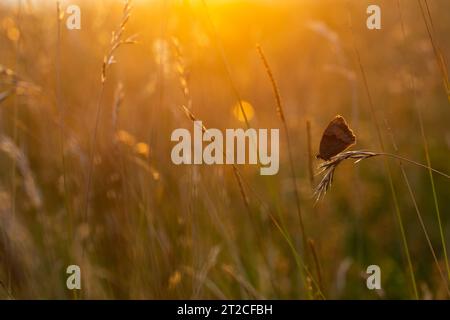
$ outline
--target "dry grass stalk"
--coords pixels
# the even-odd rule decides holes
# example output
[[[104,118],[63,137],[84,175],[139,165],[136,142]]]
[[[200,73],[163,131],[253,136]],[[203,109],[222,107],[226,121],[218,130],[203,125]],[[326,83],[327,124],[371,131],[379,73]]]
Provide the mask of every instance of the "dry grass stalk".
[[[188,108],[190,111],[192,108],[192,100],[188,83],[188,78],[186,64],[184,60],[183,55],[182,49],[179,40],[176,38],[172,38],[172,41],[171,41],[175,57],[174,67],[177,74],[178,78],[183,94],[185,100]]]
[[[311,128],[311,124],[310,120],[307,120],[306,123],[307,142],[307,146],[308,166],[308,173],[311,187],[313,188],[314,182],[313,157],[314,158],[312,151],[312,143]]]
[[[350,159],[354,159],[356,164],[360,161],[377,155],[376,153],[365,151],[347,151],[339,154],[327,161],[321,164],[318,168],[322,170],[317,174],[324,174],[320,182],[316,188],[314,192],[314,196],[317,202],[324,196],[331,186],[333,181],[335,171],[340,163],[345,160]]]
[[[389,163],[386,159],[384,162],[384,166],[387,173],[388,180],[391,193],[397,221],[398,221],[400,234],[402,239],[403,250],[408,264],[408,272],[410,276],[412,288],[414,293],[414,297],[417,301],[419,298],[414,270],[412,263],[409,247],[407,242],[405,230],[399,204],[397,192],[394,183],[391,168]],[[352,42],[356,57],[363,81],[363,86],[366,93],[369,105],[369,109],[374,126],[376,130],[379,146],[384,153],[385,151],[384,144],[379,122],[376,114],[371,92],[369,88],[368,80],[366,74],[362,61],[360,53],[356,44],[355,35],[353,28],[350,10],[348,7],[349,17],[349,26],[351,33]]]
[[[192,100],[188,84],[188,80],[185,61],[183,55],[182,48],[177,38],[172,38],[172,45],[174,50],[175,60],[175,68],[186,103],[186,105],[180,105],[188,119],[196,124],[197,119],[193,113],[192,108]],[[257,223],[254,219],[254,215],[250,203],[250,199],[247,193],[244,185],[245,181],[237,166],[233,164],[232,166],[233,170],[233,174],[236,180],[240,194],[252,225],[257,225]],[[257,226],[254,230],[258,245],[260,251],[264,261],[269,270],[271,265],[265,252],[263,242],[262,244],[263,235]],[[246,123],[249,126],[241,100],[239,100],[240,107]],[[271,273],[270,275],[270,281],[274,290],[277,290]],[[208,130],[202,123],[202,131],[204,134]],[[224,149],[223,153],[225,157],[227,152]],[[215,138],[211,136],[211,141],[215,141]]]
[[[349,159],[353,159],[355,164],[365,159],[377,156],[385,156],[390,157],[413,164],[420,167],[428,169],[450,180],[450,175],[412,160],[393,154],[381,152],[380,153],[376,152],[357,150],[354,151],[349,151],[343,152],[333,157],[329,160],[319,165],[320,172],[317,174],[324,174],[320,182],[316,188],[314,194],[315,199],[316,197],[316,202],[320,200],[324,196],[331,186],[332,184],[335,171],[340,163],[345,160]]]
[[[308,239],[308,244],[312,253],[314,264],[314,265],[316,269],[317,277],[317,281],[321,291],[323,292],[323,282],[322,271],[318,255],[316,248],[315,241],[312,239]]]
[[[42,200],[41,193],[37,186],[29,164],[28,160],[23,151],[21,151],[11,138],[0,134],[0,150],[7,154],[12,160],[14,160],[24,180],[24,185],[25,191],[31,202],[36,209],[41,208],[42,204]]]
[[[132,7],[130,1],[126,1],[124,6],[121,23],[120,24],[116,31],[113,31],[109,50],[105,56],[103,62],[102,69],[101,80],[103,84],[106,80],[107,76],[107,72],[110,66],[116,62],[114,55],[118,48],[123,45],[130,44],[135,44],[137,43],[136,39],[136,35],[130,36],[123,40],[123,34],[125,30],[126,25],[131,15]]]
[[[433,20],[429,6],[428,1],[424,0],[424,2],[426,9],[426,13],[423,5],[421,1],[422,0],[418,0],[418,4],[421,12],[422,17],[426,27],[427,32],[435,57],[437,66],[441,74],[442,79],[444,87],[446,91],[448,102],[450,102],[450,86],[446,60],[442,50],[434,34],[435,31],[434,28]]]
[[[118,126],[118,119],[121,107],[122,104],[125,96],[124,94],[123,83],[119,82],[116,88],[114,93],[114,97],[112,115],[112,128],[113,136],[114,136],[117,130]]]
[[[413,68],[413,64],[410,60],[406,59],[406,54],[404,60],[408,62],[408,67],[409,71],[408,73],[410,89],[411,90],[416,101],[415,106],[419,121],[423,145],[425,153],[427,166],[431,168],[431,162],[429,148],[421,108],[418,103],[418,92],[416,87],[414,70]],[[450,267],[448,258],[447,249],[442,223],[441,215],[437,195],[436,188],[433,175],[432,170],[428,169],[429,176],[432,189],[433,198],[440,235],[441,243],[444,255],[446,269],[448,280],[450,280]],[[397,0],[397,6],[399,13],[399,17],[402,29],[403,42],[406,43],[406,35],[405,26],[403,18],[402,8],[400,0]],[[446,64],[444,69],[445,73],[444,81],[448,92],[447,96],[450,102],[450,94],[449,90],[447,69]],[[433,21],[429,9],[428,3],[426,2],[427,11],[429,15],[431,26],[434,32]],[[422,7],[421,6],[422,16],[425,18]],[[424,19],[425,23],[426,23],[426,19]]]
[[[102,103],[106,80],[107,78],[107,72],[112,64],[116,63],[114,56],[115,53],[120,46],[126,44],[132,44],[136,43],[134,35],[123,40],[123,34],[127,23],[130,17],[132,8],[129,1],[126,1],[124,7],[121,21],[117,30],[113,32],[111,41],[110,48],[104,58],[101,73],[101,88],[97,102],[94,128],[90,145],[90,158],[88,172],[88,178],[86,188],[85,211],[84,216],[87,221],[89,214],[89,207],[90,189],[93,173],[95,150],[100,117],[102,108]]]
[[[232,75],[231,69],[222,44],[217,32],[216,28],[213,22],[209,13],[208,7],[205,0],[202,0],[202,5],[204,6],[211,29],[212,34],[212,38],[214,42],[216,48],[219,53],[225,68],[228,79],[231,87],[236,99],[238,102],[240,110],[243,116],[246,127],[250,129],[250,123],[249,121],[243,105],[243,100],[238,90]]]
[[[280,118],[284,125],[286,121],[285,118],[282,103],[281,98],[278,87],[266,57],[260,45],[257,45],[257,50],[264,65],[266,72],[267,73],[271,83],[276,101],[276,108],[277,112],[280,117]]]
[[[60,1],[57,1],[56,6],[57,40],[55,54],[55,82],[56,104],[59,112],[60,146],[60,152],[62,171],[65,209],[69,217],[68,220],[68,230],[71,240],[73,236],[73,212],[70,200],[70,192],[67,180],[68,171],[67,168],[65,152],[65,134],[66,130],[65,117],[65,109],[62,94],[61,67],[61,26],[64,15],[64,10],[61,10]]]
[[[301,271],[302,277],[304,276],[304,272],[310,277],[312,282],[315,286],[320,297],[326,299],[318,283],[312,276],[306,264],[301,260],[292,243],[292,242],[286,232],[279,223],[272,212],[268,212],[269,217],[272,222],[288,243],[292,250],[297,264]],[[267,207],[267,205],[258,194],[245,180],[242,176],[237,166],[233,163],[233,174],[235,178],[238,185],[239,191],[244,202],[245,208],[248,213],[250,218],[252,219],[252,214],[251,210],[249,197],[246,190],[246,186],[250,190],[260,204]],[[184,105],[178,105],[182,110],[190,121],[196,123],[198,120],[191,110]],[[202,132],[204,133],[208,130],[205,125],[202,125]],[[258,235],[258,244],[260,239]],[[266,259],[265,255],[263,254],[264,259]]]
[[[300,201],[300,193],[298,189],[293,156],[287,122],[285,118],[283,105],[282,102],[278,87],[267,59],[260,45],[257,45],[257,50],[263,63],[264,67],[269,78],[272,86],[273,93],[275,97],[276,103],[276,109],[281,121],[284,131],[287,144],[289,163],[292,179],[298,218],[300,226],[300,230],[302,234],[302,239],[303,251],[305,255],[306,264],[308,264],[308,259],[309,257],[307,247],[307,236],[304,224],[302,211]]]

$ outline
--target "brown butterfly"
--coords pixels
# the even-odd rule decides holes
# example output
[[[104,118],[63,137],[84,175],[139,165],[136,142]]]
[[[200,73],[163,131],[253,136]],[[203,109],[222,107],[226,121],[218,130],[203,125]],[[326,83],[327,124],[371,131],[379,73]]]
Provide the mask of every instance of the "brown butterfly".
[[[349,127],[345,119],[341,116],[337,115],[328,125],[323,134],[321,139],[319,153],[316,158],[325,160],[326,161],[345,150],[356,142],[356,138],[352,131]]]

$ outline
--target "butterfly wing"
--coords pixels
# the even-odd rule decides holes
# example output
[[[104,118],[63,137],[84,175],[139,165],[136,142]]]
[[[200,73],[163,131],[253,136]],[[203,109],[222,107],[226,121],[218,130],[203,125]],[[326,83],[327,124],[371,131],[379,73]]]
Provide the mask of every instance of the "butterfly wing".
[[[318,157],[324,160],[327,160],[345,150],[356,142],[356,138],[352,131],[349,127],[345,120],[342,116],[336,116],[336,118],[331,121],[325,130],[322,137],[320,144],[319,153]]]

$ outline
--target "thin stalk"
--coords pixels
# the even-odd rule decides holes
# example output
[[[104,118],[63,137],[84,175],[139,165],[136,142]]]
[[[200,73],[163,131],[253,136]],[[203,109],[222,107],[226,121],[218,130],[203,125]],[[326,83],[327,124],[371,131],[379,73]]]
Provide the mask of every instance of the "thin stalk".
[[[118,28],[113,34],[109,50],[104,57],[101,72],[101,85],[96,104],[95,121],[90,143],[88,169],[88,174],[85,193],[85,205],[83,217],[83,220],[87,225],[89,221],[89,207],[90,193],[94,172],[94,166],[95,150],[101,113],[102,111],[102,103],[109,67],[116,62],[114,56],[115,53],[120,46],[127,44],[135,44],[134,36],[129,37],[124,40],[122,38],[125,27],[130,17],[131,8],[130,1],[125,1],[121,22]],[[85,245],[83,245],[81,258],[83,263],[85,256]]]
[[[299,268],[300,273],[304,287],[306,288],[306,282],[305,273],[308,275],[318,291],[320,296],[325,300],[325,297],[320,288],[320,287],[305,264],[293,245],[291,240],[286,230],[280,226],[275,217],[271,212],[268,212],[269,217],[273,223],[280,232],[288,244],[294,256],[296,263]],[[243,177],[238,168],[235,164],[232,164],[233,169],[233,173],[237,183],[246,208],[249,208],[250,204],[248,195],[245,191],[245,186],[251,191],[259,203],[268,207],[258,194],[249,184]],[[191,121],[197,121],[197,119],[190,109],[180,104],[180,107]],[[208,130],[204,124],[201,128],[204,133]]]
[[[11,171],[12,175],[11,188],[11,214],[14,219],[16,212],[16,194],[17,190],[16,179],[16,169],[17,165],[16,161],[16,157],[12,157]],[[18,120],[18,98],[17,94],[14,95],[13,112],[13,140],[17,145],[18,133],[18,128],[17,124]],[[15,70],[17,73],[19,62],[19,49],[20,41],[21,37],[18,38],[15,48]],[[9,294],[12,294],[12,278],[11,269],[8,263],[7,276],[7,283]],[[18,5],[17,18],[18,22],[17,26],[20,30],[20,24],[22,5],[22,1],[18,0]]]
[[[433,35],[433,31],[434,27],[432,18],[428,4],[429,3],[425,0],[425,2],[428,18],[430,22],[427,21],[427,17],[423,6],[421,0],[418,0],[418,4],[420,8],[421,14],[426,27],[427,32],[435,57],[438,69],[441,73],[442,78],[448,101],[450,104],[450,87],[446,62],[444,56],[440,47]]]
[[[188,80],[186,74],[186,67],[183,58],[182,48],[177,40],[173,39],[172,43],[176,59],[178,75],[180,81],[180,85],[185,99],[186,107],[181,107],[191,121],[195,119],[192,108],[193,107],[192,98],[190,93],[190,89],[188,85]],[[241,177],[234,166],[233,172],[237,180],[241,196],[242,196],[247,213],[250,220],[251,224],[255,226],[254,230],[259,250],[268,269],[270,269],[270,263],[268,258],[263,249],[262,236],[260,229],[260,224],[255,221],[250,205],[249,201],[242,184]],[[190,204],[188,209],[191,217],[192,227],[192,239],[194,242],[195,220],[193,217],[194,207],[196,199],[195,190],[197,187],[193,178],[194,171],[198,169],[194,165],[190,172],[190,179],[191,187]],[[276,290],[275,282],[272,273],[269,271],[270,282],[274,290]],[[206,131],[206,127],[201,129]]]
[[[306,259],[308,255],[306,250],[307,242],[307,237],[304,225],[300,201],[299,191],[298,189],[294,163],[293,156],[290,139],[288,127],[284,114],[283,105],[281,99],[280,93],[271,69],[269,65],[266,57],[261,47],[262,46],[257,45],[257,50],[265,68],[267,74],[271,83],[272,88],[276,103],[277,112],[281,120],[287,143],[288,154],[290,170],[292,175],[293,185],[295,196],[295,200],[300,227],[302,235],[302,242],[303,252],[305,252]]]
[[[432,189],[433,198],[440,235],[441,245],[443,249],[446,269],[448,281],[450,281],[450,269],[445,238],[442,224],[440,211],[434,179],[433,175],[433,171],[435,171],[431,166],[431,162],[430,158],[428,142],[426,137],[421,108],[419,106],[417,100],[418,95],[413,76],[413,69],[409,60],[408,67],[410,68],[410,72],[408,73],[410,80],[410,85],[413,92],[414,97],[416,101],[416,111],[418,116],[422,139],[426,158],[426,162],[428,167],[429,176]],[[406,39],[406,35],[401,7],[400,0],[397,1],[397,2],[402,30],[403,40],[405,43]],[[432,29],[434,29],[428,5],[426,1],[427,10],[432,24]],[[423,18],[423,8],[421,7]],[[420,6],[420,0],[419,3]],[[447,87],[448,90],[448,84]]]
[[[56,91],[56,99],[57,107],[59,111],[59,123],[60,133],[60,153],[62,166],[64,195],[64,202],[66,211],[68,215],[68,223],[69,241],[72,241],[73,235],[73,217],[69,202],[69,191],[67,183],[67,174],[66,165],[64,140],[65,136],[65,112],[62,100],[61,85],[61,22],[63,17],[63,13],[61,11],[60,3],[58,0],[56,4],[57,25],[57,29],[56,62],[55,75],[56,85],[55,83]]]
[[[380,153],[363,150],[354,150],[342,152],[337,155],[333,157],[328,161],[324,162],[318,166],[321,170],[318,174],[325,173],[320,183],[316,188],[315,194],[320,196],[324,194],[329,188],[333,180],[334,173],[339,164],[343,161],[349,159],[353,159],[357,163],[363,160],[378,156],[386,156],[396,158],[396,159],[409,162],[423,168],[428,168],[427,166],[422,164],[403,157],[398,156],[394,154],[384,153]],[[438,171],[445,177],[450,178],[447,174]]]
[[[434,248],[431,241],[426,227],[424,222],[411,185],[408,177],[404,168],[402,160],[399,160],[398,162],[403,177],[409,193],[410,197],[415,209],[416,214],[423,232],[425,236],[428,246],[431,252],[438,271],[445,285],[446,290],[449,297],[450,297],[450,292],[448,286],[447,281],[443,273],[441,268]],[[394,134],[391,129],[388,125],[385,119],[387,130],[389,131],[392,142],[393,147],[396,153],[398,152],[398,148],[396,143]]]
[[[450,297],[450,292],[447,281],[441,268],[435,251],[429,236],[421,214],[416,200],[411,186],[408,178],[401,162],[399,162],[402,174],[404,178],[415,209],[418,219],[427,241],[427,243],[431,252],[438,271],[445,285],[445,288],[448,296]]]
[[[322,273],[320,264],[316,248],[314,240],[310,239],[308,240],[308,244],[312,253],[314,263],[316,270],[319,287],[320,287],[323,292],[323,286]]]
[[[102,103],[104,92],[105,85],[105,81],[102,81],[100,90],[99,95],[97,99],[96,107],[95,122],[92,137],[90,143],[90,152],[88,168],[88,178],[86,187],[85,202],[85,206],[84,219],[86,223],[88,222],[89,210],[89,204],[90,192],[93,174],[93,169],[95,150],[95,145],[96,143],[99,124],[100,117],[102,109]]]
[[[414,161],[404,157],[393,154],[382,152],[378,153],[375,154],[377,155],[382,155],[398,159],[415,165],[429,170],[434,172],[446,178],[450,179],[450,175],[438,170],[431,167],[427,165]]]
[[[313,188],[314,184],[314,179],[313,160],[312,145],[311,126],[311,122],[308,120],[306,120],[306,126],[307,142],[307,146],[308,166],[308,171],[311,188]]]
[[[123,40],[123,34],[126,25],[130,17],[132,8],[129,1],[125,1],[121,22],[119,26],[113,35],[108,52],[104,57],[101,72],[101,86],[95,109],[96,109],[95,118],[95,122],[90,143],[90,150],[88,169],[88,178],[86,187],[84,220],[87,222],[89,214],[89,208],[90,188],[92,183],[95,152],[95,148],[96,144],[100,118],[102,109],[102,103],[107,77],[107,72],[112,64],[116,63],[114,56],[115,52],[123,45],[136,43],[134,35]]]
[[[399,205],[397,195],[389,162],[385,160],[384,163],[385,168],[388,174],[389,185],[394,204],[396,216],[399,226],[404,252],[407,262],[414,294],[414,296],[418,301],[419,297],[416,281],[409,250]],[[351,15],[349,9],[349,25],[351,32],[354,49],[359,67],[363,80],[363,84],[367,95],[372,121],[375,127],[379,144],[382,151],[385,152],[385,149],[379,123],[376,116],[375,109],[370,91],[364,67],[363,67],[359,51],[356,45],[353,28],[351,20]]]
[[[315,286],[320,296],[324,299],[326,299],[320,287],[305,263],[293,244],[286,227],[278,222],[267,204],[252,186],[246,181],[243,178],[242,181],[248,189],[249,189],[261,206],[267,207],[268,215],[272,222],[280,232],[285,239],[289,246],[293,254],[300,272],[305,288],[306,288],[306,280],[305,276],[307,275]],[[310,294],[309,290],[307,294]],[[240,171],[237,169],[238,173]],[[282,219],[279,220],[283,221]]]
[[[237,100],[247,128],[250,128],[250,124],[247,116],[243,106],[241,97],[233,79],[230,66],[227,59],[223,46],[217,33],[216,29],[212,20],[210,16],[208,8],[206,2],[202,0],[202,3],[205,8],[206,13],[212,32],[214,43],[215,41],[216,48],[219,52],[221,58],[225,67],[227,76],[231,87],[234,94]]]

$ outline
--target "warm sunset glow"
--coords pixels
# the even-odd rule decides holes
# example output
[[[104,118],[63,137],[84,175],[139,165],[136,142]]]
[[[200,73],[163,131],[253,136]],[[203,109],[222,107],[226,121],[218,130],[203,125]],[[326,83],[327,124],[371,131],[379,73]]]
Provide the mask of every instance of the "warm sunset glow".
[[[252,301],[362,299],[450,299],[450,149],[449,64],[450,0],[133,0],[0,0],[0,299],[196,299]],[[300,307],[297,318],[305,317]]]

